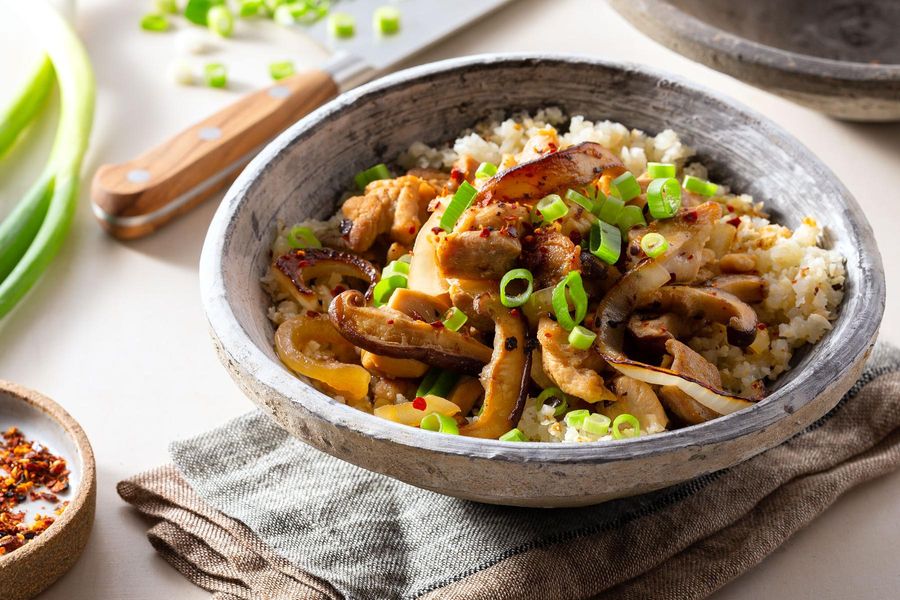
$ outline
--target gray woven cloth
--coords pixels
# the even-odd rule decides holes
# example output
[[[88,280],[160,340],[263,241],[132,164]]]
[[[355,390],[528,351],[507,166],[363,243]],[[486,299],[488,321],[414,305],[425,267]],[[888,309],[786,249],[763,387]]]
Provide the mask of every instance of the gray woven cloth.
[[[785,443],[735,467],[666,490],[588,508],[548,510],[488,506],[438,495],[363,470],[316,451],[291,437],[260,412],[250,413],[208,433],[171,445],[173,463],[119,483],[119,494],[153,522],[147,536],[159,553],[189,579],[222,599],[340,598],[357,599],[564,599],[568,598],[683,599],[703,598],[755,565],[852,487],[900,467],[900,352],[879,345],[859,382],[826,417]]]

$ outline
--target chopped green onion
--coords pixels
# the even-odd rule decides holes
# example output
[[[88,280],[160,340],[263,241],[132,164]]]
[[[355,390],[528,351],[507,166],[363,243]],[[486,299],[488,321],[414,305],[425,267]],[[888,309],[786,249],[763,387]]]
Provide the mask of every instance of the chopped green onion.
[[[676,165],[668,163],[649,162],[647,168],[648,175],[652,178],[671,178],[676,176]]]
[[[607,435],[611,421],[610,417],[597,413],[592,413],[585,418],[582,424],[581,429],[586,433],[601,436]]]
[[[206,82],[209,87],[220,88],[226,87],[227,83],[227,71],[225,66],[220,63],[210,63],[204,66],[204,77]]]
[[[186,19],[198,25],[207,26],[208,23],[207,18],[208,14],[212,7],[223,5],[226,0],[188,0],[184,10],[184,15]]]
[[[288,0],[263,0],[263,4],[265,9],[270,15],[274,15],[278,8],[281,6],[289,3]],[[308,10],[305,2],[295,2],[297,6]]]
[[[535,208],[540,214],[544,222],[549,223],[561,218],[568,213],[568,208],[559,195],[555,194],[550,194],[541,199],[536,205]]]
[[[524,442],[528,440],[523,433],[517,428],[515,428],[498,437],[500,441],[511,442]]]
[[[608,223],[616,223],[620,216],[624,207],[624,201],[616,196],[608,196],[597,210],[595,214],[599,219]]]
[[[555,386],[544,390],[537,396],[536,401],[539,409],[545,405],[554,408],[553,416],[557,417],[562,416],[568,409],[568,402],[565,393]]]
[[[592,213],[599,218],[602,208],[607,201],[607,197],[599,187],[592,186],[586,190],[593,204]]]
[[[289,231],[287,237],[288,244],[293,248],[321,248],[322,244],[315,235],[313,231],[308,227],[302,226],[294,226]]]
[[[582,429],[585,419],[589,416],[590,412],[586,409],[580,409],[571,411],[565,415],[565,421],[567,425],[576,429]]]
[[[469,206],[477,193],[477,189],[464,180],[460,185],[441,217],[439,224],[440,228],[450,233],[455,226],[459,218]]]
[[[207,15],[207,25],[210,31],[222,37],[231,37],[234,29],[234,18],[229,8],[225,5],[211,7]]]
[[[270,63],[269,68],[270,75],[272,79],[278,81],[294,74],[295,70],[294,63],[289,60]]]
[[[441,370],[434,382],[432,386],[428,391],[426,395],[431,395],[443,398],[447,398],[459,379],[458,375],[452,371],[448,370]]]
[[[517,268],[509,271],[503,276],[500,282],[500,289],[501,303],[506,307],[511,308],[523,305],[531,295],[533,290],[533,276],[531,272],[524,268]],[[527,287],[522,293],[513,296],[509,296],[506,291],[507,285],[516,280],[523,280],[527,282]]]
[[[376,9],[373,14],[373,26],[376,32],[385,35],[389,35],[397,32],[400,28],[400,12],[397,8],[390,6],[383,6]]]
[[[379,307],[387,303],[395,290],[401,288],[406,288],[408,283],[407,277],[403,275],[392,275],[388,277],[384,277],[376,283],[373,289],[373,302],[374,306]]]
[[[683,181],[683,187],[687,190],[691,192],[706,196],[714,196],[718,190],[718,185],[694,176],[686,175]]]
[[[457,331],[467,322],[468,318],[466,314],[458,308],[454,306],[448,310],[443,321],[443,325],[450,331]]]
[[[654,232],[650,232],[642,236],[640,243],[642,249],[650,258],[655,258],[665,253],[669,246],[668,242],[665,237],[658,233]]]
[[[142,29],[146,31],[161,32],[167,31],[170,25],[167,17],[162,14],[148,14],[143,16],[140,23]]]
[[[609,264],[615,264],[619,259],[621,252],[621,233],[619,229],[603,221],[598,221],[592,225],[589,242],[589,248],[591,253]]]
[[[352,15],[345,13],[333,13],[329,18],[328,26],[332,36],[338,38],[352,38],[355,34],[355,21]]]
[[[628,413],[624,413],[617,416],[612,422],[612,434],[615,439],[638,437],[640,434],[640,424],[638,419],[634,416]],[[623,430],[622,425],[630,426],[627,429]]]
[[[309,10],[308,6],[304,3],[298,2],[296,3],[281,3],[274,7],[273,17],[276,23],[285,27],[290,26],[298,22]],[[272,9],[270,2],[270,10]]]
[[[429,393],[442,371],[441,369],[432,366],[426,373],[419,385],[416,391],[416,397],[423,397]]]
[[[410,264],[406,262],[395,260],[387,264],[383,270],[382,277],[388,277],[394,275],[401,275],[408,277],[410,269]]]
[[[159,13],[164,14],[178,14],[178,6],[176,0],[156,0],[155,3],[156,9]]]
[[[391,174],[384,163],[381,163],[376,165],[358,173],[354,176],[354,180],[360,190],[364,191],[369,182],[391,178]]]
[[[576,325],[569,334],[568,341],[570,345],[579,350],[586,350],[590,348],[597,336],[595,333],[580,325]]]
[[[641,191],[640,185],[631,172],[627,171],[614,180],[611,184],[612,189],[621,200],[626,201],[630,200],[640,195]]]
[[[458,423],[453,418],[437,412],[432,412],[424,417],[420,423],[420,429],[452,435],[459,435]]]
[[[565,278],[556,285],[552,292],[551,303],[558,322],[566,331],[570,331],[585,318],[588,306],[588,298],[583,286],[581,274],[577,271],[570,271]],[[569,298],[575,304],[575,318],[572,317],[569,308]]]
[[[631,228],[639,225],[644,227],[646,224],[641,207],[634,205],[627,205],[629,206],[624,206],[618,217],[617,224],[623,234],[626,234]]]
[[[649,211],[652,217],[659,219],[669,218],[674,216],[678,211],[681,205],[681,187],[675,178],[660,178],[654,180],[649,184],[646,195]]]
[[[494,163],[484,162],[480,164],[475,173],[475,179],[485,179],[489,178],[493,176],[498,172],[498,168]]]
[[[240,17],[245,18],[256,16],[262,12],[264,8],[264,4],[262,0],[240,0],[239,7],[239,13]]]
[[[565,199],[579,205],[589,212],[593,212],[594,208],[594,203],[590,199],[578,192],[572,189],[570,189],[566,192]]]
[[[404,263],[410,264],[412,259],[412,255],[411,253],[407,253],[398,258],[397,260],[401,262],[406,262]]]

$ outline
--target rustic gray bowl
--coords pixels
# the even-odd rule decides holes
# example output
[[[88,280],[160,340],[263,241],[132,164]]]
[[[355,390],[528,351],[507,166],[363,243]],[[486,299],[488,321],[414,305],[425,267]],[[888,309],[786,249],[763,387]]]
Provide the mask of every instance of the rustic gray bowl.
[[[900,121],[900,3],[895,0],[757,0],[749,3],[730,0],[610,0],[613,7],[646,35],[688,58],[831,116],[852,121]]]
[[[427,65],[391,75],[339,97],[291,127],[269,145],[245,170],[225,197],[211,225],[201,257],[201,284],[204,305],[219,356],[244,392],[291,432],[318,449],[355,464],[440,493],[492,503],[531,506],[576,506],[649,491],[734,465],[793,436],[832,408],[857,378],[877,332],[884,308],[883,271],[873,234],[859,206],[832,173],[804,147],[776,125],[740,105],[668,75],[639,67],[583,58],[514,55],[469,57]],[[354,173],[377,162],[390,161],[417,139],[433,144],[454,139],[460,131],[493,112],[535,108],[558,105],[569,113],[616,120],[653,133],[670,127],[681,133],[711,167],[712,178],[766,200],[782,221],[795,227],[804,215],[813,214],[829,230],[828,243],[847,257],[847,293],[833,330],[795,365],[768,398],[747,410],[697,426],[652,436],[604,444],[510,443],[442,435],[392,423],[339,404],[291,374],[273,353],[273,328],[266,317],[267,298],[258,282],[267,269],[276,222],[329,217]]]

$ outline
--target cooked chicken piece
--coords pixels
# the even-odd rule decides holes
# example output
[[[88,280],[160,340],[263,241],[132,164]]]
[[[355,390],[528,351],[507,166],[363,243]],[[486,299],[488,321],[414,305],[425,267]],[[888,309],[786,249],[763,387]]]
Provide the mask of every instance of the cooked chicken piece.
[[[436,252],[437,263],[443,276],[470,279],[500,279],[514,264],[521,252],[521,244],[518,237],[522,230],[522,224],[528,217],[528,208],[522,205],[507,203],[498,203],[486,206],[472,207],[462,215],[453,232],[441,237],[438,242]]]
[[[606,387],[602,376],[597,372],[605,367],[603,360],[592,350],[577,350],[568,343],[568,334],[558,323],[547,317],[539,319],[538,338],[542,351],[541,359],[544,372],[562,391],[591,403],[603,400],[615,400],[615,395]]]
[[[534,290],[557,285],[570,271],[581,271],[581,248],[575,245],[569,237],[553,229],[540,229],[525,237],[520,261],[524,267],[530,270],[534,277]]]
[[[523,149],[516,157],[516,162],[519,164],[537,159],[546,154],[557,151],[560,146],[557,130],[551,126],[537,131],[528,140]]]
[[[445,172],[437,169],[418,168],[408,170],[407,175],[416,177],[430,184],[440,195],[443,189],[449,185],[450,176]]]
[[[750,273],[756,269],[756,258],[750,254],[742,253],[731,253],[723,256],[719,262],[719,267],[722,273],[729,274],[737,274]]]
[[[664,409],[653,389],[647,383],[625,376],[619,376],[611,383],[616,395],[617,401],[604,408],[601,413],[612,419],[622,414],[630,414],[638,418],[642,430],[648,433],[656,433],[665,430],[668,420]]]
[[[692,209],[682,209],[674,218],[655,221],[646,227],[632,229],[629,233],[629,246],[626,254],[629,269],[633,268],[644,256],[640,246],[640,240],[646,233],[657,232],[664,236],[669,243],[669,247],[665,254],[655,259],[669,271],[676,283],[690,283],[697,280],[699,270],[709,256],[703,249],[710,237],[714,224],[722,215],[721,204],[711,201]]]
[[[472,206],[462,214],[453,231],[476,231],[480,232],[487,228],[492,231],[509,230],[517,238],[522,232],[522,225],[530,220],[530,210],[528,206],[514,203],[500,202],[484,206]]]
[[[449,178],[448,187],[448,191],[452,192],[456,191],[463,181],[473,184],[475,180],[475,174],[480,164],[478,161],[468,154],[461,154],[457,159],[452,166]]]
[[[720,390],[722,385],[720,373],[717,368],[697,353],[684,344],[673,339],[666,342],[666,350],[674,359],[669,369],[681,375]],[[701,404],[675,386],[662,386],[660,390],[660,398],[667,409],[683,421],[689,424],[698,424],[720,416],[715,412]]]
[[[409,247],[403,245],[396,242],[392,242],[388,249],[386,256],[386,259],[388,262],[396,260],[409,253],[410,251]]]
[[[709,280],[705,285],[719,289],[734,295],[743,301],[749,303],[758,303],[763,301],[767,295],[768,291],[768,284],[763,278],[757,275],[743,274],[736,274],[732,275],[720,275]]]
[[[371,247],[379,235],[389,233],[391,240],[407,246],[412,244],[422,224],[427,218],[427,208],[429,201],[435,197],[437,191],[431,184],[415,176],[406,175],[393,179],[373,181],[367,185],[364,195],[352,197],[346,200],[341,209],[345,218],[350,221],[349,231],[344,235],[349,248],[356,252],[363,252]]]
[[[371,393],[373,400],[374,408],[390,404],[395,404],[407,401],[415,397],[416,384],[413,380],[405,379],[396,379],[377,375],[373,375],[371,382]]]

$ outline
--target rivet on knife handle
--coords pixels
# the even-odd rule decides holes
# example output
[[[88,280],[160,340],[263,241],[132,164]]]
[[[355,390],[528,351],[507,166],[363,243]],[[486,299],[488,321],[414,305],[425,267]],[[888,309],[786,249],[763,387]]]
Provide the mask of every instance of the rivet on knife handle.
[[[100,166],[94,178],[91,192],[94,214],[103,227],[114,236],[125,239],[138,238],[153,232],[175,217],[186,212],[231,181],[267,142],[291,124],[337,94],[338,88],[331,76],[324,71],[314,70],[293,75],[268,88],[246,96],[135,159],[126,163]]]

